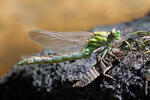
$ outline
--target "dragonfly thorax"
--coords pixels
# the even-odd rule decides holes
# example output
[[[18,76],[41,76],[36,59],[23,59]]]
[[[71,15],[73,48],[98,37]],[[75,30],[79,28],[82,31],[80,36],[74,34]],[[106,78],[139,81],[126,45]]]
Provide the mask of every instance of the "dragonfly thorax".
[[[113,29],[109,32],[103,31],[99,32],[95,32],[92,34],[94,34],[92,38],[90,40],[89,38],[88,45],[88,46],[93,48],[96,49],[102,46],[108,46],[115,40],[119,39],[120,35],[120,31],[118,29],[117,32],[115,28]]]

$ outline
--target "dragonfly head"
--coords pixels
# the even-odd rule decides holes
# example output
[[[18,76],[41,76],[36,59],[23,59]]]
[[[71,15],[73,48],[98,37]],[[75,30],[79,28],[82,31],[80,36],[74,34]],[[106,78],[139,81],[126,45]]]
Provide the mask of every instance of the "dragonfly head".
[[[115,37],[116,40],[119,40],[120,38],[120,30],[116,30],[114,27],[110,33],[113,37]]]

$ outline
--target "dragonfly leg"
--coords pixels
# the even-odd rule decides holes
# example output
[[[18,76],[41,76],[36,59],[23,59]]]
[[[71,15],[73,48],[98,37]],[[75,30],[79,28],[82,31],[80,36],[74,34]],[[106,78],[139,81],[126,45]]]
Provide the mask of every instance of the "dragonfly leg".
[[[102,65],[105,66],[105,70],[103,70],[103,75],[106,77],[108,77],[112,79],[113,80],[117,80],[115,79],[111,76],[105,73],[111,68],[112,68],[112,65],[109,61],[109,66],[107,68],[103,62],[100,62],[104,64]],[[103,61],[106,61],[104,58]]]
[[[101,47],[95,50],[94,51],[93,53],[98,53],[103,49],[105,48]]]
[[[111,50],[108,54],[113,57],[119,61],[119,59],[116,55],[112,53],[112,52]]]
[[[103,62],[105,66],[110,66],[111,62],[110,64],[109,59],[105,59],[107,58],[103,59],[102,58],[102,62]]]
[[[102,58],[101,56],[101,61],[99,62],[102,62],[102,60],[105,56],[108,50],[107,48],[106,48],[103,53]]]
[[[98,62],[100,66],[101,71],[100,69],[100,71],[104,76],[112,79],[113,80],[117,80],[115,79],[111,76],[105,73],[112,67],[112,65],[109,61],[109,63],[104,59],[100,58],[99,57]],[[105,64],[104,63],[108,64],[108,68]]]

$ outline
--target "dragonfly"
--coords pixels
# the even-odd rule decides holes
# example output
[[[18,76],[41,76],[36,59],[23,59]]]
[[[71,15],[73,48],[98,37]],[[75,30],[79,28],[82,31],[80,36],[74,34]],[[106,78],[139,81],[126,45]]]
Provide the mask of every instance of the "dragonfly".
[[[77,32],[54,32],[43,30],[34,30],[28,33],[29,37],[38,44],[53,51],[60,52],[59,54],[47,56],[35,56],[24,58],[18,62],[18,65],[22,65],[39,64],[49,64],[62,62],[75,60],[83,58],[87,58],[96,50],[101,47],[104,47],[104,49],[100,52],[104,55],[101,57],[104,57],[111,48],[112,47],[112,43],[116,40],[119,40],[120,36],[120,30],[116,30],[114,27],[111,31],[107,32],[108,31],[90,32],[83,31]],[[76,52],[77,51],[79,52]]]

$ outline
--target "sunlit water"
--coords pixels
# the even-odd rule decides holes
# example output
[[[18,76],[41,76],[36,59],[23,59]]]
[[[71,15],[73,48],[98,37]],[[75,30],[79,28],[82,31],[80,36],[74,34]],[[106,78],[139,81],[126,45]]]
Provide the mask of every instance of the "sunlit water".
[[[36,52],[42,50],[42,48],[36,45],[28,38],[27,33],[28,32],[32,29],[42,29],[56,31],[75,31],[88,30],[98,25],[103,25],[114,24],[119,23],[123,21],[129,21],[135,18],[138,18],[144,16],[144,14],[148,12],[150,8],[150,0],[1,0],[0,7],[0,63],[0,76],[7,72],[22,56]]]

